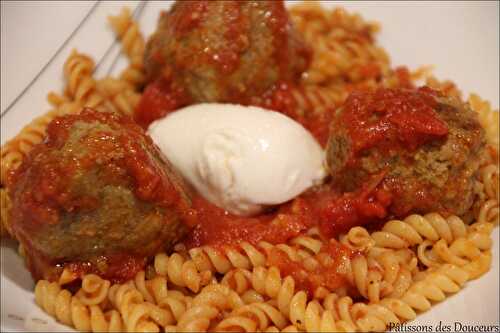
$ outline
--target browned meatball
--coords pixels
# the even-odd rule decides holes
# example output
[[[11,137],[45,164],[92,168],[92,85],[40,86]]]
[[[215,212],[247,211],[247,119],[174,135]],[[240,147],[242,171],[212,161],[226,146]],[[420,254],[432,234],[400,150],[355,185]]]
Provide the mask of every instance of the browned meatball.
[[[363,92],[353,93],[336,113],[331,124],[331,131],[327,149],[327,163],[334,182],[343,191],[354,191],[367,182],[373,182],[372,186],[378,186],[389,193],[392,201],[389,210],[392,215],[401,217],[409,213],[426,213],[433,211],[462,215],[470,209],[474,198],[474,180],[484,149],[484,132],[477,119],[475,114],[469,107],[455,99],[443,97],[437,92],[425,87],[418,89],[381,89],[373,93]]]
[[[114,280],[125,280],[134,276],[135,272],[143,267],[146,258],[171,245],[187,232],[187,228],[179,218],[190,206],[190,199],[181,180],[176,176],[149,137],[129,118],[86,109],[78,115],[70,115],[56,119],[49,124],[47,140],[33,149],[20,167],[11,177],[8,188],[12,199],[11,228],[27,252],[28,265],[35,278],[55,278],[59,266],[66,265],[81,273],[91,271]]]
[[[253,96],[258,96],[279,81],[288,81],[296,79],[308,66],[310,53],[291,25],[283,1],[177,1],[169,12],[162,13],[155,33],[149,40],[146,47],[145,66],[148,80],[153,81],[160,77],[172,83],[174,90],[178,89],[183,90],[192,102],[239,102]]]

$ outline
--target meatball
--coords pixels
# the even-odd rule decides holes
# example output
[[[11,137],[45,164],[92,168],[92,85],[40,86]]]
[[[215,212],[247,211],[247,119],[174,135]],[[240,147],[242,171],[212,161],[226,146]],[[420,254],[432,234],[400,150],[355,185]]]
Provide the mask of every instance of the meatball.
[[[160,77],[170,83],[173,91],[183,91],[192,103],[209,102],[240,102],[254,96],[258,96],[278,82],[295,80],[308,67],[310,52],[292,26],[282,1],[177,1],[169,12],[162,13],[156,31],[148,41],[145,54],[145,68],[148,81],[154,81]]]
[[[182,214],[190,208],[190,196],[184,185],[149,137],[128,117],[85,109],[79,114],[57,118],[49,124],[45,141],[34,148],[19,168],[10,176],[8,187],[12,201],[11,220],[11,229],[26,251],[28,265],[35,279],[43,278],[54,279],[62,266],[67,265],[84,273],[91,271],[119,282],[132,277],[145,263],[145,258],[169,247],[187,232],[187,228],[181,221]]]
[[[327,164],[335,185],[344,192],[355,191],[363,186],[382,189],[390,194],[391,203],[388,209],[389,214],[396,217],[402,217],[410,213],[427,213],[431,211],[438,211],[447,214],[464,215],[473,205],[475,175],[480,163],[485,143],[483,130],[476,118],[476,114],[466,105],[455,99],[446,97],[426,87],[416,89],[380,89],[375,92],[355,92],[350,95],[343,106],[335,112],[330,128],[330,135],[327,147]]]

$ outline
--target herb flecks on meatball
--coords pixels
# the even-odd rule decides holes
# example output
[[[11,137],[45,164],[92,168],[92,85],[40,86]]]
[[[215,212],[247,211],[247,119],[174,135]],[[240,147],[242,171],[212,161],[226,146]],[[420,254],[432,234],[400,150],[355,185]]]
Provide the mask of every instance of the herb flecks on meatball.
[[[157,101],[153,107],[160,105],[165,110],[188,104],[206,102],[225,102],[240,103],[249,102],[252,97],[261,95],[278,83],[296,81],[307,68],[310,60],[310,52],[292,25],[284,5],[283,1],[177,1],[169,11],[162,13],[156,31],[148,41],[145,54],[145,68],[149,82],[156,82],[145,89],[146,104],[150,104],[151,99]],[[136,115],[139,123],[152,122],[145,110]],[[164,98],[146,98],[150,95],[157,95],[156,90],[162,90]],[[138,109],[147,109],[144,105]]]
[[[471,207],[474,197],[473,185],[484,147],[484,134],[474,112],[466,105],[454,99],[445,97],[427,87],[416,89],[380,89],[374,92],[353,92],[343,106],[337,111],[331,124],[329,141],[327,148],[327,163],[334,182],[342,191],[349,192],[357,190],[362,184],[378,173],[384,177],[378,186],[390,193],[392,202],[388,212],[393,216],[402,217],[410,213],[427,213],[431,211],[462,215]]]
[[[49,124],[46,141],[33,149],[20,167],[10,178],[8,187],[12,201],[11,224],[16,237],[26,250],[28,265],[34,277],[54,279],[58,270],[54,267],[68,266],[83,273],[90,271],[115,280],[125,280],[133,277],[136,271],[143,267],[145,258],[171,245],[186,233],[187,229],[181,221],[179,216],[190,207],[190,199],[181,181],[144,131],[129,118],[85,109],[78,115],[70,115],[56,119]]]

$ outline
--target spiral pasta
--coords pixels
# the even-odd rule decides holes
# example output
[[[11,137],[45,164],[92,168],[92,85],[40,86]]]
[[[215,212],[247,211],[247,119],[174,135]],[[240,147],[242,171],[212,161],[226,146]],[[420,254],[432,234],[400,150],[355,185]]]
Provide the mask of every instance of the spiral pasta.
[[[348,94],[344,90],[339,87],[324,88],[324,87],[313,86],[304,85],[304,86],[291,89],[291,95],[295,104],[294,107],[294,111],[299,117],[309,113],[325,114],[332,111],[336,107],[342,103],[346,99]]]
[[[273,306],[266,303],[260,302],[246,305],[234,310],[229,314],[220,322],[219,322],[215,328],[216,331],[227,331],[225,330],[249,332],[262,331],[269,327],[272,324],[279,329],[283,329],[287,324],[286,318]]]
[[[222,310],[231,310],[236,309],[244,305],[243,301],[241,299],[236,293],[226,286],[215,284],[207,286],[194,298],[190,308],[182,315],[178,322],[177,329],[182,332],[185,331],[206,331],[210,325],[210,323]]]
[[[135,86],[140,86],[144,84],[145,80],[145,76],[143,63],[143,59],[145,48],[145,41],[139,29],[138,24],[134,21],[128,8],[123,8],[119,15],[113,16],[109,16],[108,20],[111,26],[121,41],[122,45],[122,49],[129,59],[130,65],[124,70],[120,76],[120,79]]]
[[[73,50],[64,65],[64,75],[67,81],[66,94],[72,99],[84,107],[86,106],[100,110],[114,110],[110,104],[96,89],[96,82],[92,75],[95,67],[93,60],[89,57],[74,50]]]
[[[5,188],[0,188],[0,237],[7,236],[11,234],[9,223],[9,212],[11,208],[11,202],[9,197]]]
[[[194,292],[198,292],[201,287],[209,283],[211,279],[211,271],[207,270],[203,271],[199,271],[192,260],[187,260],[177,253],[172,254],[170,257],[163,253],[155,255],[154,264],[155,272],[159,275],[164,276],[168,276],[169,280],[174,284],[181,287],[186,287]]]
[[[496,148],[497,152],[499,148],[500,127],[499,122],[499,114],[498,110],[492,110],[489,102],[485,101],[475,94],[471,94],[468,101],[472,109],[478,113],[478,117],[481,124],[486,132],[486,137],[489,144]]]
[[[371,235],[361,227],[354,228],[340,239],[348,246],[363,251],[366,255],[354,257],[349,263],[347,274],[348,279],[356,288],[363,297],[375,303],[379,302],[382,297],[401,297],[410,286],[413,279],[412,272],[416,270],[418,261],[429,267],[439,267],[446,263],[462,266],[469,265],[485,254],[481,252],[491,248],[490,228],[485,225],[492,225],[481,221],[467,227],[460,218],[453,216],[446,218],[434,213],[423,216],[413,214],[402,221],[393,220],[386,223],[380,231],[375,231]],[[417,257],[408,249],[413,246],[417,246]],[[486,271],[488,266],[483,259],[481,271]]]
[[[421,277],[412,284],[407,292],[400,299],[414,309],[421,311],[428,310],[432,305],[430,301],[443,301],[446,297],[446,293],[456,293],[469,278],[468,274],[465,270],[461,269],[454,265],[443,265],[436,270],[431,269],[427,272],[423,273]]]
[[[98,276],[94,274],[86,274],[82,279],[82,286],[80,290],[76,295],[82,304],[87,305],[96,305],[100,304],[106,300],[108,292],[110,285],[110,281],[104,280]]]
[[[152,317],[159,321],[165,321],[166,314],[164,312],[159,314],[158,308],[154,307],[154,305],[144,302],[142,295],[139,291],[129,284],[115,285],[111,286],[108,293],[109,300],[122,316],[123,322],[127,332],[133,332],[146,329],[149,331],[159,331],[158,326],[154,323]]]
[[[429,242],[437,253],[437,258],[453,263],[442,263],[422,272],[417,271],[411,250],[377,246],[365,248],[366,256],[358,256],[351,261],[353,278],[359,265],[366,271],[369,266],[382,268],[378,281],[390,282],[394,287],[388,295],[380,294],[380,299],[368,304],[362,302],[354,303],[350,297],[328,292],[321,303],[318,299],[309,300],[306,292],[295,289],[295,280],[289,276],[282,278],[277,267],[255,266],[252,272],[243,268],[234,268],[226,273],[219,284],[211,284],[204,287],[194,299],[175,291],[167,290],[167,283],[171,278],[163,262],[156,270],[157,275],[152,280],[146,280],[144,272],[139,273],[133,282],[123,285],[115,285],[109,288],[109,299],[123,318],[126,327],[130,329],[146,325],[163,327],[168,331],[206,331],[223,312],[223,320],[214,326],[216,330],[291,330],[324,331],[382,330],[389,324],[412,319],[416,316],[416,311],[426,311],[433,302],[443,300],[447,294],[457,292],[465,282],[482,274],[488,269],[491,258],[489,250],[491,243],[485,237],[491,233],[492,225],[487,222],[477,222],[462,230],[463,223],[456,216],[445,219],[436,216],[416,218],[422,223],[413,225],[426,240],[410,241],[416,237],[409,232],[405,241],[412,245]],[[98,296],[94,299],[102,300],[102,287],[106,288],[106,282],[92,275],[82,281],[82,291]],[[303,246],[312,254],[320,252],[314,237],[296,238],[291,244]],[[407,275],[407,288],[398,287],[397,276],[393,272],[398,269],[417,272]],[[401,235],[400,229],[388,223],[383,232]],[[242,295],[247,295],[253,290],[255,302],[245,302]],[[172,259],[182,264],[188,261],[179,254]],[[367,233],[359,229],[353,235],[366,237]],[[429,230],[433,230],[441,236],[436,240]],[[52,311],[49,304],[41,306],[48,311]],[[52,294],[61,292],[58,286]],[[59,314],[59,319],[69,321]],[[80,300],[80,292],[74,297]],[[97,319],[100,312],[94,311]],[[358,285],[358,291],[364,289]],[[463,256],[466,262],[461,262]]]
[[[480,174],[481,180],[484,186],[484,190],[486,194],[487,198],[494,200],[499,200],[499,191],[500,193],[499,186],[500,188],[499,181],[500,180],[499,173],[499,166],[494,164],[489,164],[480,169]]]
[[[352,227],[348,232],[348,233],[339,237],[341,243],[352,249],[360,251],[368,251],[375,246],[375,242],[366,229],[362,227]]]
[[[451,216],[446,219],[436,213],[431,213],[424,216],[418,215],[411,215],[403,220],[393,220],[386,223],[383,227],[381,231],[376,231],[370,235],[375,241],[376,246],[397,249],[405,248],[422,243],[426,239],[432,242],[435,242],[442,239],[448,243],[450,243],[455,239],[466,235],[466,230],[464,222],[459,218],[455,216]]]
[[[317,300],[308,301],[305,292],[301,291],[294,293],[292,278],[287,280],[286,287],[284,282],[276,299],[277,307],[284,316],[288,318],[296,329],[310,331],[310,332],[339,330],[350,331],[360,330],[364,331],[383,330],[391,323],[399,323],[403,320],[413,319],[416,315],[415,310],[422,311],[428,309],[431,305],[430,301],[439,301],[444,299],[448,293],[456,293],[469,278],[467,271],[454,265],[446,264],[437,269],[431,269],[420,274],[417,279],[403,295],[401,299],[396,299],[389,297],[383,299],[377,304],[353,303],[352,299],[347,296],[341,297],[334,293],[329,294],[321,305]],[[282,329],[284,325],[278,317],[270,317],[276,314],[268,307],[269,318],[265,318],[262,313],[250,307],[246,307],[247,317],[254,322],[253,324],[240,318],[239,327],[236,320],[228,320],[218,328],[226,328],[234,327],[245,328],[257,328],[262,329],[272,318],[275,328]],[[246,311],[240,310],[234,314],[244,313]],[[286,296],[283,292],[286,288]]]
[[[499,218],[498,112],[492,111],[489,103],[472,94],[467,102],[478,114],[481,125],[485,128],[491,156],[479,169],[477,211],[473,209],[474,221],[470,224],[464,223],[465,217],[443,216],[437,213],[409,216],[403,219],[387,221],[379,231],[370,232],[362,227],[355,227],[339,237],[339,242],[356,253],[341,268],[347,285],[333,290],[321,285],[308,294],[292,276],[288,276],[270,263],[270,257],[278,251],[294,263],[304,266],[306,274],[313,272],[329,258],[321,249],[329,241],[322,238],[317,226],[283,244],[242,242],[232,247],[205,246],[189,249],[178,245],[172,254],[158,253],[150,265],[125,284],[114,284],[94,274],[80,276],[65,268],[56,283],[39,280],[35,288],[35,302],[46,312],[62,323],[83,331],[242,331],[290,332],[373,331],[385,330],[390,325],[414,319],[419,312],[428,310],[433,304],[460,290],[467,281],[478,278],[490,269],[492,258],[492,245],[491,233]],[[315,5],[307,4],[291,9],[291,15],[298,28],[315,51],[310,69],[303,77],[298,87],[290,88],[297,117],[329,114],[344,101],[351,89],[371,89],[379,86],[396,87],[410,85],[416,77],[427,77],[427,84],[450,96],[461,97],[461,93],[452,82],[435,80],[424,67],[413,73],[391,69],[388,56],[373,40],[378,27],[342,10],[326,11]],[[1,149],[1,182],[3,186],[8,173],[18,167],[34,145],[43,141],[47,124],[57,116],[78,112],[84,105],[131,116],[138,103],[145,80],[143,63],[144,39],[129,10],[125,9],[119,15],[110,17],[109,22],[122,43],[122,51],[129,60],[129,66],[116,78],[93,78],[94,62],[90,57],[74,51],[63,67],[67,86],[63,94],[49,93],[47,99],[54,109],[45,115],[35,119]],[[8,215],[10,204],[7,188],[1,187],[0,192],[2,234],[9,232]],[[75,285],[81,278],[81,288],[73,294],[61,286]]]
[[[58,284],[54,282],[50,283],[44,280],[40,280],[36,285],[35,290],[35,301],[42,309],[62,323],[76,328],[81,331],[104,332],[122,331],[124,327],[121,315],[115,309],[104,313],[98,305],[85,306],[77,297],[73,297],[69,291],[60,288]]]
[[[267,296],[272,299],[276,299],[277,307],[284,316],[289,317],[294,325],[298,325],[297,327],[303,327],[305,308],[305,304],[307,299],[307,295],[305,291],[300,291],[295,294],[295,282],[293,278],[289,276],[282,279],[279,270],[275,267],[270,267],[269,269],[262,267],[256,267],[251,274],[252,275],[246,274],[252,280],[250,281],[252,287],[259,293]],[[223,280],[223,283],[227,282],[229,284],[231,283]]]
[[[291,17],[297,28],[314,49],[312,63],[305,77],[305,83],[319,84],[323,85],[341,80],[345,82],[373,81],[369,84],[374,84],[373,79],[389,71],[389,59],[384,50],[372,44],[374,33],[379,29],[376,23],[366,23],[358,14],[350,14],[340,8],[332,11],[325,11],[318,4],[304,3],[290,9]]]
[[[135,109],[138,104],[140,99],[140,95],[135,91],[135,87],[128,82],[107,77],[96,82],[96,88],[98,92],[104,96],[119,113],[127,115],[132,116]]]
[[[322,243],[314,238],[307,236],[298,236],[290,241],[290,244],[278,244],[274,245],[264,241],[259,242],[256,246],[244,241],[235,246],[218,249],[208,246],[194,248],[188,251],[189,256],[199,271],[210,271],[224,274],[234,268],[250,269],[253,267],[265,266],[267,258],[274,248],[283,252],[293,261],[300,261],[313,256],[320,250]]]

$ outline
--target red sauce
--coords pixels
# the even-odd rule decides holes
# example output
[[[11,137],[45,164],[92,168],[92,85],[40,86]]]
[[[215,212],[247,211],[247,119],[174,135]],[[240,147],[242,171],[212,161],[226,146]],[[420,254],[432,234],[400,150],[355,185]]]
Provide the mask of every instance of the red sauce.
[[[381,77],[382,73],[380,66],[376,63],[368,63],[363,65],[362,65],[357,69],[358,75],[364,79],[376,79],[380,77]]]
[[[317,267],[307,269],[302,262],[292,261],[285,252],[278,249],[272,249],[269,255],[267,264],[270,266],[276,266],[280,271],[282,277],[291,276],[294,278],[296,289],[307,291],[310,297],[318,287],[323,287],[329,290],[334,290],[347,285],[346,273],[348,272],[348,266],[349,262],[357,253],[351,250],[334,239],[324,243],[319,253],[314,256],[319,264]]]
[[[439,118],[434,110],[437,105],[435,92],[427,88],[421,88],[417,90],[393,89],[379,89],[373,93],[355,92],[351,94],[344,104],[340,121],[347,129],[354,145],[353,154],[372,147],[401,148],[413,150],[429,141],[446,136],[449,132],[446,123]]]
[[[146,258],[142,257],[133,256],[125,254],[116,254],[114,255],[103,256],[97,259],[98,264],[92,264],[89,262],[73,262],[59,265],[62,270],[63,267],[68,269],[76,275],[76,277],[81,278],[86,274],[97,274],[103,278],[111,281],[111,283],[122,283],[129,280],[134,279],[135,275],[145,267],[146,263]]]
[[[333,110],[332,112],[318,113],[308,113],[302,123],[304,127],[308,130],[323,148],[325,148],[327,144],[330,130],[329,131],[331,121],[333,117]]]
[[[305,231],[311,224],[310,216],[306,210],[305,203],[300,200],[296,200],[293,204],[289,204],[281,206],[278,211],[253,217],[241,217],[232,215],[222,209],[215,206],[202,198],[198,197],[193,200],[193,208],[187,218],[188,223],[194,226],[186,241],[187,246],[191,248],[204,245],[223,246],[236,244],[241,241],[246,241],[255,245],[260,241],[266,241],[274,244],[283,243]]]
[[[396,68],[395,68],[394,72],[398,80],[398,87],[405,88],[410,88],[408,89],[414,88],[414,85],[412,81],[410,72],[406,66],[400,66]]]
[[[278,207],[276,211],[267,213],[252,217],[241,217],[232,215],[199,197],[193,200],[193,208],[185,219],[193,228],[186,241],[187,246],[191,248],[204,245],[221,246],[230,246],[244,240],[256,246],[260,241],[266,241],[273,244],[284,243],[313,226],[319,226],[322,236],[328,239],[348,230],[352,227],[380,220],[387,216],[386,208],[391,204],[391,194],[380,188],[379,184],[384,175],[377,175],[357,192],[340,194],[329,184],[314,189],[291,201]]]
[[[186,1],[183,5],[183,11],[178,10],[173,13],[180,13],[176,15],[168,15],[171,22],[169,25],[175,29],[175,34],[182,35],[189,32],[194,29],[198,28],[205,16],[207,11],[208,4],[209,0],[199,0],[197,1]]]
[[[392,198],[392,194],[382,189],[380,185],[383,175],[380,175],[365,184],[357,192],[350,192],[335,196],[331,190],[316,194],[316,196],[311,198],[313,202],[312,204],[316,213],[318,223],[322,235],[328,238],[334,237],[342,233],[346,232],[351,228],[355,226],[365,225],[383,219],[388,215],[387,208],[391,203]]]
[[[322,147],[325,147],[329,136],[329,126],[333,116],[333,112],[335,105],[331,105],[331,112],[312,112],[313,108],[313,103],[308,100],[307,96],[301,87],[289,82],[280,82],[272,87],[261,96],[256,96],[241,104],[258,106],[270,110],[276,111],[284,114],[293,119],[301,124],[312,134]],[[306,110],[299,110],[296,98],[293,94],[293,91],[302,95],[301,97],[305,99],[307,104],[312,106]],[[322,96],[316,96],[319,100]]]
[[[159,78],[158,80],[148,85],[145,89],[138,105],[134,113],[134,120],[145,129],[154,121],[164,117],[171,112],[190,103],[183,90],[179,88],[173,87],[167,81]]]
[[[294,84],[285,82],[279,82],[266,91],[262,96],[253,96],[248,101],[244,101],[244,105],[252,105],[279,112],[284,114],[297,121],[302,122],[303,118],[300,114],[297,113],[297,102],[292,93],[295,86]]]

